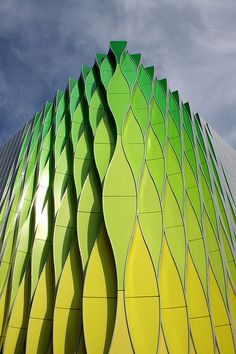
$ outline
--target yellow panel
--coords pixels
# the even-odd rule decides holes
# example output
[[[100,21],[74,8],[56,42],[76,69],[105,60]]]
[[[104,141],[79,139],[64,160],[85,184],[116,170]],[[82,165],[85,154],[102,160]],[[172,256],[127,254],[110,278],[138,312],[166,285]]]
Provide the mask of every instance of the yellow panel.
[[[50,254],[46,263],[39,280],[35,293],[32,304],[28,328],[26,346],[26,353],[30,354],[37,353],[37,354],[44,353],[48,345],[50,339],[52,322],[53,313],[54,297],[54,278],[52,264],[52,257]]]
[[[127,326],[125,311],[124,306],[124,292],[122,291],[118,291],[118,300],[116,317],[116,321],[112,340],[111,347],[109,353],[112,354],[122,354],[120,353],[129,354],[133,354],[134,352],[132,348]]]
[[[192,337],[190,337],[190,349],[189,354],[199,354],[197,353],[196,353],[193,342]]]
[[[80,338],[79,344],[77,352],[77,354],[87,354],[85,345],[83,332],[82,331]]]
[[[76,339],[79,338],[82,322],[82,311],[80,310],[67,309],[59,308],[55,308],[54,315],[53,339],[54,354],[58,354],[65,353],[71,354],[75,352]],[[70,340],[73,338],[75,340]]]
[[[78,339],[82,323],[82,288],[83,280],[82,269],[77,242],[75,241],[71,249],[65,264],[59,284],[54,315],[54,349],[55,353],[60,353],[60,345],[56,344],[57,341],[66,348],[66,353],[74,353],[78,343]],[[62,320],[64,321],[62,327],[60,323]]]
[[[221,294],[213,272],[211,266],[209,268],[209,290],[210,300],[212,311],[213,324],[215,328],[218,345],[221,352],[227,354],[234,353],[234,343],[231,330],[229,323],[229,320],[226,308]]]
[[[35,318],[30,318],[28,326],[28,331],[26,349],[26,354],[44,354],[46,351],[48,347],[50,340],[52,322],[51,321]]]
[[[209,312],[206,300],[202,286],[200,280],[193,263],[193,262],[189,252],[188,254],[188,258],[187,279],[186,286],[187,300],[189,317],[192,318],[205,316],[209,316]]]
[[[163,334],[163,331],[161,327],[159,341],[158,350],[158,354],[168,354],[168,351],[165,341]]]
[[[109,244],[109,240],[105,228],[103,224],[89,260],[85,279],[83,299],[83,316],[84,334],[87,351],[93,353],[98,353],[108,352],[112,336],[115,321],[116,303],[116,291],[117,287],[116,282],[116,273],[112,250]]]
[[[98,238],[94,246],[88,265],[86,273],[86,277],[84,287],[84,292],[83,296],[86,297],[90,296],[97,297],[116,297],[116,273],[112,250],[109,244],[109,240],[103,223]]]
[[[197,353],[214,353],[214,345],[212,328],[211,324],[209,311],[203,289],[200,280],[193,263],[190,253],[188,253],[188,267],[186,287],[187,298],[188,310],[191,326],[191,330]]]
[[[183,290],[178,272],[171,255],[165,238],[163,244],[162,256],[160,266],[160,272],[159,287],[161,299],[161,307],[166,308],[184,306],[186,305]]]
[[[168,228],[166,228],[165,232],[167,241],[178,269],[181,279],[182,283],[184,284],[185,271],[186,263],[186,249],[185,234],[183,225],[179,225],[181,226],[176,226]]]
[[[156,276],[151,258],[146,245],[143,238],[138,220],[136,224],[136,229],[133,238],[128,258],[127,266],[126,271],[126,297],[149,296],[158,296],[158,292]]]
[[[209,268],[209,291],[211,307],[212,311],[213,323],[214,326],[219,326],[229,324],[229,321],[227,313],[224,302],[217,283],[213,272],[211,266]]]
[[[158,337],[159,327],[159,297],[154,297],[150,296],[148,297],[140,297],[126,298],[126,308],[128,324],[135,352],[141,354],[146,353],[151,354],[155,354],[157,350]]]
[[[94,353],[98,354],[103,353],[108,353],[111,341],[114,325],[115,316],[116,308],[116,298],[83,297],[83,324],[84,332],[86,347],[88,353]]]
[[[52,264],[52,257],[50,254],[46,263],[39,280],[38,285],[36,289],[34,298],[31,307],[30,317],[42,319],[52,319],[53,308],[54,300],[54,280]],[[50,284],[50,286],[47,285]]]
[[[11,315],[8,326],[4,347],[4,354],[20,353],[22,349],[23,342],[25,338],[26,327],[29,314],[30,291],[29,286],[29,271],[27,271],[23,278],[14,302]]]
[[[159,302],[156,276],[149,252],[142,236],[138,221],[128,257],[126,272],[126,308],[129,328],[134,347],[135,353],[144,353],[145,351],[149,353],[156,353],[157,349],[159,321]]]
[[[217,341],[221,354],[235,354],[235,348],[230,325],[226,325],[224,326],[220,326],[215,328],[216,333]]]
[[[83,282],[82,267],[80,259],[79,250],[78,251],[77,241],[75,241],[71,249],[66,261],[60,280],[58,288],[55,307],[64,308],[82,309],[82,292]]]
[[[236,330],[236,295],[233,288],[231,283],[229,279],[228,284],[229,301],[231,306],[231,313],[232,317],[235,330]]]
[[[0,302],[0,331],[1,337],[3,334],[3,330],[4,324],[6,320],[7,316],[8,300],[9,297],[7,295],[7,284],[6,284],[2,294],[1,293]],[[1,340],[0,342],[0,348],[1,346]]]
[[[25,334],[26,330],[12,327],[9,327],[7,331],[7,337],[5,341],[3,353],[6,354],[20,354],[22,351],[23,343],[25,338]]]
[[[164,330],[166,340],[170,353],[179,354],[188,354],[189,346],[189,338],[188,327],[187,312],[185,307],[178,308],[162,309],[162,316],[163,332]]]
[[[212,327],[210,317],[204,317],[200,318],[190,319],[191,330],[193,338],[197,353],[202,354],[206,354],[204,353],[210,354],[214,354],[214,340],[212,331]]]

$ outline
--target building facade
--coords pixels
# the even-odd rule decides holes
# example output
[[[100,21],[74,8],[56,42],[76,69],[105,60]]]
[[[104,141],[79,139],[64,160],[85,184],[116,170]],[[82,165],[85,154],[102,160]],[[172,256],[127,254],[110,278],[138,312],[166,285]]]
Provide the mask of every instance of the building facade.
[[[44,108],[7,144],[0,149],[0,229],[1,233],[0,254],[0,349],[3,354],[22,353],[61,353],[174,354],[200,353],[205,354],[235,354],[236,292],[235,242],[236,228],[236,153],[197,114],[193,115],[188,103],[183,104],[177,92],[170,92],[166,80],[155,79],[153,67],[143,67],[140,54],[128,54],[125,42],[111,42],[108,55],[98,54],[93,68],[83,67],[79,80],[70,78],[66,92],[58,91],[53,103],[47,102]]]

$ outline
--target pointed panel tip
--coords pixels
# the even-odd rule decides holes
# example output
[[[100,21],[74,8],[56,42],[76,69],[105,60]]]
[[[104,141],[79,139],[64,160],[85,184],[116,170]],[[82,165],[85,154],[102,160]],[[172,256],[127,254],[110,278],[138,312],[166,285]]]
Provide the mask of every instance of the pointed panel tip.
[[[113,53],[114,54],[117,61],[117,63],[119,63],[122,55],[124,52],[127,46],[127,41],[110,41],[110,49]]]

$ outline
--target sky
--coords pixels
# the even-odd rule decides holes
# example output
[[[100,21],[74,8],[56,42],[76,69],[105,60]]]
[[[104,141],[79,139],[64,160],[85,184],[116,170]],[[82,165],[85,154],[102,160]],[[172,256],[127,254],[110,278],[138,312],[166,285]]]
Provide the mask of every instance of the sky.
[[[53,101],[57,89],[66,89],[69,76],[78,78],[83,64],[90,66],[94,64],[95,52],[107,53],[110,40],[128,40],[128,51],[141,53],[145,67],[153,64],[158,79],[167,78],[171,90],[178,90],[183,101],[188,101],[194,113],[198,112],[232,147],[236,148],[236,30],[235,22],[236,14],[236,0],[85,0],[5,0],[0,3],[0,147],[26,123],[31,119],[36,111],[41,111],[46,100]]]

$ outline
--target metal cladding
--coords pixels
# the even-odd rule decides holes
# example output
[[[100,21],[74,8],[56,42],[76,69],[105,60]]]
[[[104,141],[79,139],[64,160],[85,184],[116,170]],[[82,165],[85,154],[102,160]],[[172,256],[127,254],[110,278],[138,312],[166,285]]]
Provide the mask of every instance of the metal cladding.
[[[70,79],[66,92],[58,91],[54,103],[47,102],[42,112],[37,114],[22,136],[25,140],[18,142],[21,149],[3,184],[0,205],[1,250],[0,255],[0,351],[5,354],[20,353],[67,353],[165,354],[212,353],[235,354],[236,291],[236,272],[235,261],[236,207],[231,185],[228,181],[223,161],[215,151],[216,142],[210,128],[197,115],[193,115],[188,104],[183,104],[177,92],[170,92],[166,80],[155,79],[153,67],[143,68],[140,55],[127,53],[126,42],[111,42],[108,55],[98,54],[93,68],[83,67],[79,80]]]

